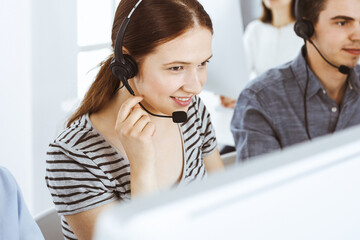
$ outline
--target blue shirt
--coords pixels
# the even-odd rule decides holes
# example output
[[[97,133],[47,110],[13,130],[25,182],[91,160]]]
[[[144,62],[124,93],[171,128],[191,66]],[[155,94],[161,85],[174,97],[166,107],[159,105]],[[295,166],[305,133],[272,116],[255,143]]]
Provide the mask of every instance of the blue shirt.
[[[43,236],[39,228],[30,214],[27,208],[23,199],[19,188],[16,181],[10,173],[4,168],[0,167],[0,240],[44,240]]]
[[[287,147],[308,140],[305,127],[304,106],[304,91],[306,83],[306,64],[301,52],[294,60],[277,68],[272,69],[260,76],[252,82],[243,90],[238,98],[231,124],[231,129],[234,139],[237,152],[237,162],[262,154]],[[324,87],[314,74],[309,67],[309,82],[306,99],[307,104],[308,126],[309,132],[312,139],[350,127],[360,123],[360,95],[359,84],[360,67],[358,64],[351,72],[348,78],[346,91],[342,102],[340,106],[332,99],[328,95]]]

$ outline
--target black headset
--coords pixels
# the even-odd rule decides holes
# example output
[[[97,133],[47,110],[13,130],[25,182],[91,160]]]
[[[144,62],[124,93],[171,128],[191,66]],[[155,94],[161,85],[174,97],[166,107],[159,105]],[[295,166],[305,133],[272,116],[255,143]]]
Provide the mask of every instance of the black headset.
[[[111,62],[110,67],[112,73],[116,78],[122,82],[122,83],[132,95],[135,95],[128,82],[128,80],[136,76],[138,72],[137,62],[129,55],[122,52],[123,42],[126,30],[129,23],[131,15],[142,1],[143,0],[139,0],[134,7],[130,13],[127,18],[125,18],[121,25],[119,30],[115,41],[114,52],[114,57]]]
[[[297,35],[303,39],[304,39],[305,50],[305,54],[304,58],[306,63],[306,69],[307,77],[303,98],[304,112],[304,116],[305,130],[309,141],[310,140],[312,139],[310,134],[308,125],[307,108],[307,101],[306,101],[308,85],[309,83],[309,72],[308,68],[309,66],[307,58],[306,44],[306,40],[312,43],[311,37],[312,37],[315,31],[313,23],[309,20],[305,19],[302,18],[302,13],[301,15],[299,4],[300,4],[300,0],[296,0],[295,7],[295,13],[296,21],[294,26],[294,30]]]
[[[111,62],[110,67],[111,72],[113,76],[117,78],[127,89],[131,95],[135,96],[135,94],[128,82],[128,80],[136,76],[138,72],[137,62],[129,55],[122,52],[124,36],[128,25],[130,21],[131,16],[135,10],[143,0],[139,0],[135,5],[128,15],[123,21],[120,27],[115,41],[114,50],[114,57]],[[153,116],[167,118],[172,118],[173,122],[177,123],[181,123],[186,122],[187,118],[187,113],[183,111],[177,111],[172,113],[172,116],[160,115],[152,113],[145,108],[140,101],[139,106],[148,113]]]
[[[313,23],[309,20],[305,19],[302,18],[302,13],[300,12],[300,8],[299,3],[300,5],[300,0],[296,0],[295,7],[295,13],[296,21],[294,26],[294,30],[297,35],[307,41],[312,42],[311,39],[314,33],[315,32]]]

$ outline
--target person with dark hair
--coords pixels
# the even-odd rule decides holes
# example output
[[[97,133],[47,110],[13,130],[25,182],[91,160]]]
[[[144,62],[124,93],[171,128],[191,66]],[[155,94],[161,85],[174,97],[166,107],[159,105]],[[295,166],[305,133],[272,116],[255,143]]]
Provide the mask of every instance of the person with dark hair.
[[[296,57],[302,45],[302,40],[296,36],[293,30],[295,20],[294,5],[296,0],[262,0],[262,6],[263,12],[261,18],[253,21],[248,24],[244,33],[244,44],[247,60],[248,71],[250,75],[248,80],[251,80],[268,70],[290,61]],[[220,98],[222,106],[229,108],[235,108],[236,99],[230,98],[222,95]]]
[[[236,145],[238,162],[244,161],[255,156],[277,150],[351,127],[360,123],[360,67],[358,63],[360,56],[360,0],[298,0],[296,7],[297,20],[294,27],[296,34],[304,40],[305,44],[299,54],[293,61],[268,71],[256,79],[243,90],[238,98],[231,125],[231,129]]]
[[[224,168],[218,151],[215,134],[208,111],[198,96],[206,79],[206,64],[212,56],[211,44],[213,31],[211,19],[199,2],[195,0],[122,0],[119,5],[115,14],[112,33],[112,45],[115,53],[102,63],[98,75],[86,94],[80,106],[68,122],[67,127],[50,145],[47,154],[46,182],[58,212],[62,219],[63,233],[66,239],[91,239],[96,218],[101,211],[117,200],[126,201],[132,198],[204,180],[209,172]],[[181,123],[175,123],[168,118],[158,117],[171,115],[175,112],[187,112],[187,119],[180,119]],[[125,29],[124,19],[129,22]],[[121,55],[126,60],[122,63]]]
[[[16,240],[20,239],[25,240],[45,240],[38,226],[33,218],[30,213],[22,196],[21,191],[15,179],[12,175],[6,168],[0,167],[0,240]]]

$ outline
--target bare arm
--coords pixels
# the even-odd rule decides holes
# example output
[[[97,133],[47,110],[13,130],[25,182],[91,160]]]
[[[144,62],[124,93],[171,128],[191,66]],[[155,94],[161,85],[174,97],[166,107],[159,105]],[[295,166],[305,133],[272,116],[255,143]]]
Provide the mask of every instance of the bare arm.
[[[207,171],[210,172],[214,172],[219,170],[224,169],[224,165],[221,159],[220,154],[218,150],[215,150],[213,153],[205,157],[204,158],[204,163]]]
[[[91,240],[93,235],[95,226],[96,220],[100,213],[106,209],[107,208],[115,204],[115,202],[111,203],[109,203],[105,205],[89,210],[83,212],[65,216],[65,218],[68,223],[76,236],[77,236],[78,240]]]

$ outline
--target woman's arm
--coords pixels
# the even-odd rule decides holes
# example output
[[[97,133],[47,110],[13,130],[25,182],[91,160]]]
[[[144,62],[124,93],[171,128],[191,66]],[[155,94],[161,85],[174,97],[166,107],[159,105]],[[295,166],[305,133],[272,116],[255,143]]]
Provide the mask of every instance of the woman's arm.
[[[151,121],[149,116],[138,104],[143,98],[139,96],[132,96],[123,103],[119,111],[115,127],[115,129],[125,150],[128,159],[130,163],[131,172],[130,176],[131,188],[131,195],[134,196],[143,195],[155,192],[158,188],[157,185],[155,157],[155,151],[153,137],[155,130],[155,126]]]
[[[103,211],[107,208],[115,204],[117,202],[114,202],[89,210],[71,215],[66,215],[65,217],[67,222],[78,239],[79,240],[91,240],[94,233],[95,224],[98,216]]]
[[[221,159],[220,154],[218,150],[215,150],[214,152],[209,155],[205,157],[204,158],[204,163],[207,171],[210,172],[214,172],[219,170],[224,169],[224,165]]]

